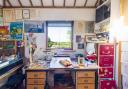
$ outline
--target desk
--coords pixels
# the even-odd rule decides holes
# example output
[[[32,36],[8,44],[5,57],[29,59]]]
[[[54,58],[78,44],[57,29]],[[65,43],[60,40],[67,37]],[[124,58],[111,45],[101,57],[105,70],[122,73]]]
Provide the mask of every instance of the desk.
[[[45,68],[39,67],[39,66],[35,68],[35,66],[33,65],[27,69],[26,70],[26,89],[45,89],[46,82],[49,86],[55,87],[54,86],[54,74],[59,73],[63,73],[70,72],[72,75],[72,77],[74,81],[75,89],[98,89],[98,66],[95,65],[94,67],[94,65],[83,68],[74,68],[73,66],[68,68],[66,68],[58,64],[54,63],[56,65],[54,66],[51,64],[49,68]],[[50,61],[53,62],[54,62],[54,60]],[[56,62],[58,62],[57,60]],[[51,89],[53,89],[52,87]],[[57,65],[59,66],[56,66]]]

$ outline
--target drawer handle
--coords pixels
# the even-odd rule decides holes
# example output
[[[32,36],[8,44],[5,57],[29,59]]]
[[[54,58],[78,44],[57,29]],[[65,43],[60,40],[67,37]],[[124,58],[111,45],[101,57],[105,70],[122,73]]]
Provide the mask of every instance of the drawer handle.
[[[84,80],[85,83],[89,82],[87,81],[89,80]]]
[[[36,86],[34,86],[34,89],[38,89],[38,87]]]
[[[34,80],[34,83],[37,84],[38,82],[38,80]]]
[[[88,89],[88,86],[83,87],[86,89]]]
[[[38,74],[34,74],[34,77],[38,77]]]

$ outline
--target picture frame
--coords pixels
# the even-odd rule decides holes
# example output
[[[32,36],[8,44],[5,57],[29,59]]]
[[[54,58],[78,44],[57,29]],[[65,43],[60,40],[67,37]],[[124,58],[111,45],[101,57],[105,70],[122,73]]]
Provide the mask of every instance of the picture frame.
[[[78,49],[84,49],[84,43],[78,43]]]
[[[22,11],[22,15],[23,19],[30,19],[30,10],[28,9],[23,9]]]
[[[20,20],[23,19],[22,13],[22,9],[15,9],[15,12],[16,20]]]
[[[76,41],[77,43],[81,42],[82,38],[81,39],[81,35],[76,35]]]

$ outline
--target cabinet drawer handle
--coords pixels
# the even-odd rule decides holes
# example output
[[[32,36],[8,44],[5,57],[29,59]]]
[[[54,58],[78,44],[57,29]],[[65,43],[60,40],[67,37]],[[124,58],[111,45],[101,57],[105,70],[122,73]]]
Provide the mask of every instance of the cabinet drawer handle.
[[[37,84],[38,82],[38,80],[34,80],[34,84]]]
[[[87,81],[89,80],[84,80],[85,83],[89,82]]]
[[[34,86],[34,89],[38,89],[38,87],[36,86]]]
[[[88,89],[88,86],[83,87],[86,89]]]
[[[38,77],[38,74],[34,74],[34,77]]]

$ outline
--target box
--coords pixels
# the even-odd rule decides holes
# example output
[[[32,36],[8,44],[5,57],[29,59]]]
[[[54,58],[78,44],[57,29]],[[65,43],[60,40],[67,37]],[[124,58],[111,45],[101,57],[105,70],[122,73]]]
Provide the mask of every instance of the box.
[[[114,56],[110,56],[106,55],[108,56],[100,56],[99,59],[99,66],[102,67],[109,67],[112,66],[110,67],[114,66]]]
[[[113,67],[101,67],[99,70],[99,77],[102,78],[113,78]]]
[[[100,89],[117,89],[116,85],[116,81],[114,80],[100,80]]]
[[[114,45],[104,44],[106,45],[100,45],[99,47],[99,51],[100,55],[114,55]]]

